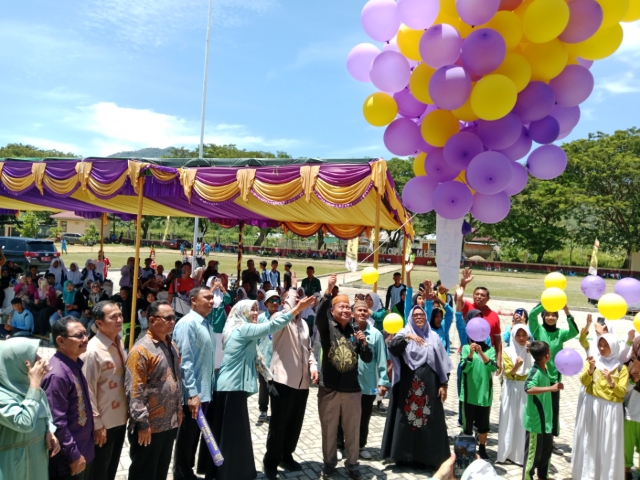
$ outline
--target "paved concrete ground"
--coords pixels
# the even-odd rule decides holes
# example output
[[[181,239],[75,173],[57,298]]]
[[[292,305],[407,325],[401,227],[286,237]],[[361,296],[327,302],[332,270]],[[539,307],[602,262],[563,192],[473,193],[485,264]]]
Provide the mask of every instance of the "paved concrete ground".
[[[317,389],[313,388],[310,395],[303,429],[295,457],[305,467],[302,472],[283,473],[282,478],[317,479],[322,466],[320,424],[317,412]],[[571,450],[576,412],[577,398],[580,385],[577,377],[564,379],[565,390],[561,393],[561,435],[557,442],[566,454],[562,456],[552,455],[551,477],[557,480],[571,479]],[[361,461],[363,475],[369,479],[428,479],[433,472],[429,471],[418,471],[408,468],[399,468],[392,464],[385,463],[378,455],[384,429],[386,417],[374,411],[371,421],[368,449],[374,457],[370,461]],[[450,381],[449,396],[445,404],[445,410],[450,440],[461,431],[456,425],[457,421],[458,400],[456,393],[456,368],[459,361],[459,354],[452,353],[451,357],[454,365]],[[488,439],[488,452],[493,462],[496,457],[500,399],[500,380],[494,378],[494,399],[491,418],[492,430]],[[269,424],[258,425],[254,423],[252,429],[255,463],[261,479],[262,464]],[[502,313],[501,317],[503,329],[510,328],[512,311],[519,307],[529,310],[535,305],[524,302],[501,301],[491,301],[490,306],[496,311]],[[522,467],[510,464],[495,464],[496,471],[506,479],[513,480],[522,478]],[[128,443],[122,453],[117,479],[126,480],[130,462],[128,454]],[[616,335],[621,339],[626,338],[628,331],[633,328],[631,320],[614,321]],[[252,421],[257,420],[258,415],[257,394],[248,398],[250,416]],[[452,351],[456,350],[460,342],[454,325],[451,331]],[[585,324],[587,312],[574,312],[579,329]],[[335,478],[348,478],[342,462],[341,462]],[[566,345],[583,353],[578,341],[574,339]],[[53,349],[43,347],[41,355],[47,357],[53,354]],[[341,286],[342,292],[351,294],[359,290]],[[566,329],[566,320],[561,318],[559,326]]]

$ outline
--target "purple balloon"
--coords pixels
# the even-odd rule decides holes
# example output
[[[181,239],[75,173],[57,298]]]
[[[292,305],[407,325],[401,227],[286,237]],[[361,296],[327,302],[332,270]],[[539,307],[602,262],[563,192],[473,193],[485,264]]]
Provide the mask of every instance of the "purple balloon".
[[[558,120],[560,127],[560,133],[558,139],[561,139],[567,136],[577,124],[580,118],[580,109],[578,106],[566,108],[567,107],[561,107],[556,105],[550,114],[550,115]]]
[[[528,169],[531,175],[542,180],[548,180],[556,178],[563,173],[566,168],[568,160],[565,151],[557,145],[543,145],[534,150],[529,156],[527,162]]]
[[[456,0],[456,9],[461,19],[469,25],[474,26],[482,25],[490,20],[497,12],[500,5],[500,0]]]
[[[569,348],[564,348],[556,354],[554,361],[556,369],[563,375],[572,376],[579,374],[582,370],[584,366],[584,361],[577,351]]]
[[[456,181],[449,181],[440,184],[435,191],[433,197],[433,206],[437,214],[446,219],[458,219],[464,217],[469,211],[473,202],[473,196],[466,184]]]
[[[510,182],[512,177],[512,163],[507,157],[500,153],[493,151],[487,151],[476,156],[470,163],[466,172],[466,179],[470,186],[478,192],[489,195],[498,193],[505,189]]]
[[[602,8],[598,2],[594,0],[573,0],[567,3],[570,11],[569,21],[563,32],[559,35],[558,39],[563,42],[568,43],[578,43],[588,39],[600,28],[603,18],[603,12]]]
[[[606,291],[606,282],[600,277],[596,275],[587,275],[581,282],[581,290],[584,295],[588,298],[593,299],[599,299]]]
[[[464,220],[462,225],[461,230],[462,235],[467,236],[472,233],[473,230],[470,224],[465,220]]]
[[[564,107],[571,107],[576,106],[585,101],[591,93],[594,87],[594,77],[588,69],[580,65],[571,64],[566,66],[564,70],[556,77],[548,83],[554,92],[556,105]]]
[[[478,135],[482,142],[488,149],[497,150],[502,150],[507,148],[514,144],[519,138],[522,132],[522,122],[519,116],[512,112],[500,119],[493,121],[480,120],[478,123]]]
[[[519,115],[524,125],[532,121],[539,120],[548,115],[552,110],[555,104],[555,95],[550,86],[543,82],[537,81],[532,81],[519,93],[513,112]]]
[[[614,292],[624,298],[628,305],[631,305],[640,302],[640,281],[636,280],[637,279],[631,277],[627,277],[620,280],[615,284],[614,288]]]
[[[529,125],[529,133],[532,140],[540,144],[549,144],[553,142],[558,138],[560,131],[560,127],[557,119],[550,115],[549,115],[540,120],[534,121]]]
[[[478,220],[486,224],[492,224],[500,222],[508,215],[511,205],[510,196],[503,191],[493,195],[487,195],[477,192],[474,196],[474,202],[470,213]]]
[[[408,61],[401,53],[393,51],[387,51],[379,54],[374,60],[371,67],[370,76],[372,83],[380,90],[384,92],[395,93],[405,88],[409,82],[411,71]]]
[[[480,317],[477,317],[470,320],[466,325],[466,331],[469,338],[475,342],[483,342],[489,337],[491,332],[491,328],[488,322],[484,318]]]
[[[405,88],[395,93],[393,96],[398,106],[398,111],[400,115],[410,118],[416,118],[420,116],[425,112],[427,105],[417,100],[412,94],[409,88]]]
[[[529,174],[527,169],[522,164],[514,161],[511,165],[512,169],[512,179],[503,192],[510,196],[516,195],[522,191],[527,187]]]
[[[439,182],[443,182],[453,180],[460,174],[460,170],[453,168],[445,161],[442,148],[437,148],[427,155],[424,164],[427,175],[431,178],[433,178]]]
[[[578,57],[577,56],[576,60],[578,63],[580,65],[588,69],[590,69],[594,62],[593,60],[586,60],[582,58]]]
[[[415,30],[422,30],[431,26],[438,16],[440,6],[438,0],[398,0],[397,7],[398,16],[402,23]]]
[[[446,24],[438,24],[428,28],[423,34],[420,40],[419,47],[419,52],[424,63],[433,68],[437,69],[444,66],[453,64],[459,59],[462,44],[462,40],[458,32],[453,26]]]
[[[532,140],[530,136],[527,128],[523,126],[521,130],[520,136],[513,145],[504,149],[498,151],[505,155],[509,160],[514,161],[519,160],[523,158],[528,154],[531,149],[532,145]]]
[[[397,6],[395,0],[371,0],[365,4],[361,14],[361,23],[368,36],[377,41],[384,42],[389,40],[395,36],[400,26],[400,21],[397,14]]]
[[[380,49],[373,44],[365,43],[361,43],[353,48],[348,55],[347,60],[347,69],[350,75],[355,79],[362,82],[370,82],[370,72],[373,61],[380,53]]]
[[[443,149],[444,158],[449,166],[460,171],[466,169],[473,158],[484,151],[482,142],[477,135],[468,131],[462,131],[451,136],[447,141]]]
[[[506,44],[501,34],[490,28],[481,28],[470,33],[464,41],[463,41],[460,58],[465,69],[470,73],[476,75],[484,75],[494,71],[499,67],[505,58],[506,50]]]
[[[383,137],[386,148],[394,155],[405,156],[415,154],[420,145],[419,140],[421,137],[420,127],[410,119],[406,118],[398,118],[390,123],[386,128]]]
[[[413,178],[406,183],[402,192],[402,200],[404,205],[411,211],[415,213],[422,214],[427,213],[433,209],[433,195],[439,184],[435,179],[425,176],[419,176]]]
[[[463,106],[469,97],[472,87],[472,82],[470,77],[462,67],[454,65],[449,65],[440,68],[434,73],[429,83],[429,93],[435,105],[442,109],[449,110],[454,110]]]

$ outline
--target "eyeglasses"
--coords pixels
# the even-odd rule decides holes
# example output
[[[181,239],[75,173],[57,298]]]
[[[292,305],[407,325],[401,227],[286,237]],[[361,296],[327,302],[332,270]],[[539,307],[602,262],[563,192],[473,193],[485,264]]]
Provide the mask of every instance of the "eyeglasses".
[[[158,318],[160,318],[167,322],[171,322],[176,320],[176,316],[174,315],[162,316],[158,315],[154,315],[153,317]]]
[[[276,297],[272,297],[267,300],[268,303],[280,303],[280,298]]]
[[[69,338],[73,338],[81,340],[85,338],[85,337],[88,338],[88,336],[86,332],[82,332],[75,335],[65,335],[65,337]]]

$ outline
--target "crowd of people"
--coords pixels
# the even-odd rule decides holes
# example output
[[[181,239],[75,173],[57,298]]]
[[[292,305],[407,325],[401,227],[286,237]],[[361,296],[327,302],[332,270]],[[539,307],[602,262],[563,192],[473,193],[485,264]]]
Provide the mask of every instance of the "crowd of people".
[[[258,424],[266,422],[271,409],[263,466],[266,479],[279,478],[279,468],[293,473],[303,468],[294,456],[304,421],[311,386],[316,385],[323,458],[322,479],[332,479],[341,459],[351,479],[363,478],[358,459],[368,459],[369,422],[374,408],[387,416],[379,455],[401,465],[438,470],[433,478],[454,479],[449,437],[444,407],[454,363],[458,371],[459,427],[465,435],[476,435],[479,464],[468,469],[468,478],[487,478],[487,443],[495,377],[504,382],[500,403],[497,461],[523,465],[523,479],[548,479],[551,453],[562,454],[552,440],[559,434],[561,378],[553,360],[566,341],[578,336],[588,358],[583,370],[572,458],[573,479],[630,478],[634,449],[640,447],[640,342],[631,331],[625,345],[619,345],[609,323],[599,318],[595,325],[595,338],[590,338],[591,316],[581,332],[566,307],[564,311],[569,328],[558,328],[559,312],[516,309],[511,330],[502,334],[499,317],[487,304],[491,296],[485,287],[476,287],[471,298],[465,301],[465,290],[474,275],[466,268],[454,292],[427,279],[414,290],[411,280],[412,264],[407,267],[406,286],[398,273],[383,302],[375,292],[358,294],[352,299],[340,292],[333,274],[324,290],[311,265],[301,281],[288,261],[282,274],[276,260],[258,266],[250,259],[235,289],[229,289],[228,277],[219,271],[215,259],[195,269],[179,260],[167,274],[149,258],[135,273],[133,257],[122,267],[119,293],[110,296],[105,290],[106,274],[99,262],[88,260],[82,270],[57,258],[43,277],[21,274],[11,264],[3,268],[3,282],[13,284],[12,319],[1,331],[9,340],[0,345],[0,472],[15,471],[17,479],[68,478],[114,479],[126,436],[129,440],[129,478],[166,478],[173,458],[172,478],[238,480],[257,478],[247,397],[258,393]],[[48,326],[56,354],[47,362],[37,356],[38,341],[26,337]],[[468,337],[466,323],[479,316],[490,325],[489,337],[481,342]],[[215,463],[200,433],[203,419],[207,420],[224,461]],[[404,327],[393,335],[384,331],[384,317],[391,311],[403,317]],[[131,325],[131,287],[136,274],[139,280],[136,321]],[[460,344],[451,343],[450,331],[455,322]],[[135,335],[135,345],[128,351],[130,334]],[[381,399],[390,398],[386,409]]]

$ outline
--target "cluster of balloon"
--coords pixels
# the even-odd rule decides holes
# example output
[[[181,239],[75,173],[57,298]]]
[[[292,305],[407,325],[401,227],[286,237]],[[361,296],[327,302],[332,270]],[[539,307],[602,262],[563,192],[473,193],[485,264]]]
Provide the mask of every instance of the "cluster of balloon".
[[[541,296],[541,303],[544,309],[549,312],[557,312],[563,309],[567,303],[567,297],[564,291],[567,285],[567,281],[564,275],[558,272],[552,272],[546,276],[544,281],[545,289]]]
[[[566,169],[567,157],[564,151],[552,143],[569,135],[580,118],[580,104],[588,98],[595,85],[590,69],[593,62],[613,54],[622,42],[623,32],[620,22],[631,22],[640,19],[640,0],[369,0],[362,10],[361,21],[365,31],[374,41],[383,42],[382,48],[370,43],[362,43],[352,49],[347,58],[347,70],[357,81],[370,82],[379,90],[366,98],[363,108],[364,119],[372,125],[386,128],[383,139],[388,150],[398,156],[415,155],[414,171],[417,176],[405,185],[402,195],[404,204],[414,213],[426,213],[432,210],[445,219],[458,219],[470,212],[483,223],[495,223],[505,218],[511,207],[510,197],[526,188],[529,174],[540,179],[554,179]],[[540,145],[529,154],[534,141]],[[527,157],[526,166],[518,161]]]
[[[581,281],[581,289],[586,298],[598,300],[598,309],[600,314],[607,319],[612,320],[616,320],[621,318],[628,312],[628,305],[632,305],[640,302],[640,282],[633,277],[624,278],[616,282],[614,286],[614,293],[606,293],[606,284],[603,278],[596,275],[589,275]],[[640,316],[636,315],[638,322],[634,321],[634,326],[639,333],[640,331]]]

